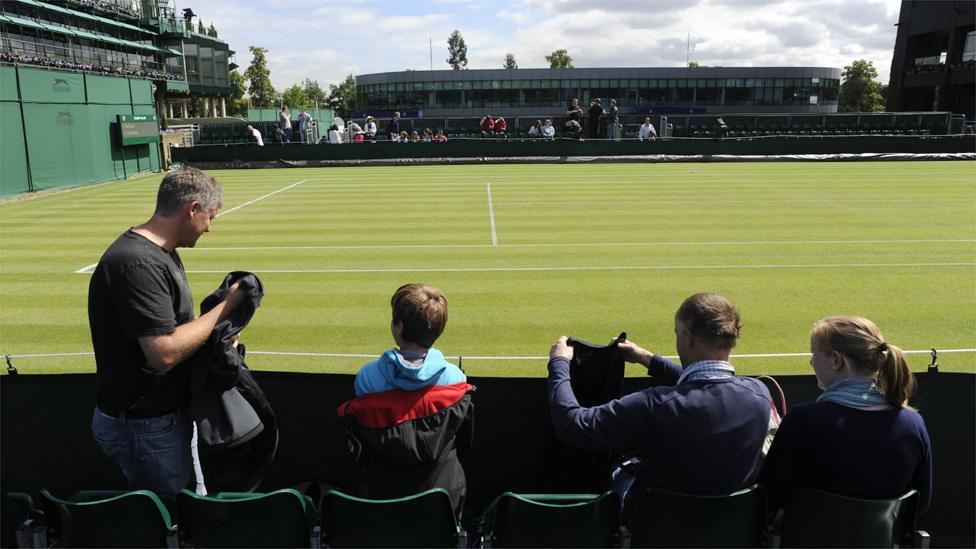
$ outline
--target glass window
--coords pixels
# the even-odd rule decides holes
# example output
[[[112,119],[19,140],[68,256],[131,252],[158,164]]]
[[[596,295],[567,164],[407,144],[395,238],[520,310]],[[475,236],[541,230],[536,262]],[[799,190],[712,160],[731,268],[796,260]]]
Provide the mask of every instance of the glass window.
[[[620,87],[620,80],[618,79],[612,79],[610,80],[609,81],[609,87],[616,88]]]
[[[491,81],[491,89],[501,89],[501,81],[496,80],[492,80],[494,81]]]
[[[511,89],[513,86],[513,82],[510,80],[505,80],[503,81],[502,82],[502,89]]]
[[[961,61],[964,62],[972,61],[976,60],[976,31],[969,31],[966,35]]]
[[[483,88],[483,86],[482,81],[476,81],[478,80],[474,81],[473,80],[472,89],[479,90]]]
[[[602,79],[600,80],[599,81],[599,87],[605,88],[609,87],[609,80],[607,79]]]
[[[433,82],[424,82],[423,84],[424,90],[429,91],[433,90]]]

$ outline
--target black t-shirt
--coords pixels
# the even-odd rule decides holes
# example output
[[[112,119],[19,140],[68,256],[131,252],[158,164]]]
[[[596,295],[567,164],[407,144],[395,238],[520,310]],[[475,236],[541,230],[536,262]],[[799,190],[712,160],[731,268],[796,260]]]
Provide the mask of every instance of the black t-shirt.
[[[597,104],[593,104],[588,111],[590,121],[601,118],[599,117],[605,113],[603,107]]]
[[[568,115],[570,120],[574,120],[580,122],[582,118],[582,110],[578,105],[574,105],[570,103],[567,108]]]
[[[172,334],[177,326],[193,319],[192,297],[181,260],[176,252],[169,252],[130,229],[120,236],[102,256],[90,280],[88,308],[91,334],[96,358],[98,402],[113,408],[146,411],[168,411],[184,406],[189,398],[189,364],[184,362],[163,375],[151,368],[138,342],[138,337]]]

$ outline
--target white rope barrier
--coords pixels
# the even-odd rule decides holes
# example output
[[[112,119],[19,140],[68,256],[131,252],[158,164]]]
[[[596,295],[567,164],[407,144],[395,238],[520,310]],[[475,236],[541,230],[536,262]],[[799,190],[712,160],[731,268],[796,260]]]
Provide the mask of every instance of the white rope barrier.
[[[252,351],[248,350],[247,355],[266,356],[284,356],[318,358],[376,358],[378,354],[344,353],[319,353],[272,351]],[[480,360],[488,361],[548,360],[549,356],[445,356],[449,359]],[[4,359],[21,359],[94,356],[94,352],[79,352],[77,353],[22,354],[0,354]],[[809,357],[811,353],[769,353],[765,354],[744,354],[732,355],[730,359],[757,358],[776,358]],[[971,349],[935,349],[938,354],[967,353],[976,353],[976,348]],[[904,350],[904,354],[931,354],[933,349],[925,349],[923,350]],[[668,355],[663,357],[677,360],[678,356]]]

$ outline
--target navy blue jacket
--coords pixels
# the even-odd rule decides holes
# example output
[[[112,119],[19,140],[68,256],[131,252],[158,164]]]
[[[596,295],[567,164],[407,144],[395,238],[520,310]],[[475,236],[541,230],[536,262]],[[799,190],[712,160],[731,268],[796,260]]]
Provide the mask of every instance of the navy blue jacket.
[[[861,410],[834,403],[801,403],[792,407],[784,418],[764,463],[759,481],[766,486],[771,510],[782,507],[797,487],[809,487],[852,497],[869,498],[895,498],[913,489],[920,491],[919,514],[927,509],[931,500],[932,478],[931,444],[924,422],[918,413],[905,407],[876,411]]]
[[[767,433],[771,404],[770,394],[762,382],[751,378],[737,377],[708,381],[687,381],[674,386],[683,369],[679,365],[655,354],[648,373],[663,385],[632,393],[599,406],[584,408],[579,405],[570,387],[569,362],[561,357],[549,361],[548,387],[551,418],[558,438],[568,444],[583,449],[609,448],[643,452],[644,458],[631,495],[656,487],[684,493],[710,495],[727,494],[755,483],[761,464],[761,450]]]

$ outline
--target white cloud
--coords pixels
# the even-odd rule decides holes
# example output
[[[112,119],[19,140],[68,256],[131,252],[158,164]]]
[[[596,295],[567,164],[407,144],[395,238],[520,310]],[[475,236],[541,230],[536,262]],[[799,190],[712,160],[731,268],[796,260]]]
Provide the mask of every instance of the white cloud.
[[[238,52],[237,63],[244,69],[251,59],[246,46],[253,44],[268,48],[273,81],[278,90],[309,77],[325,85],[343,80],[347,74],[430,69],[446,69],[446,39],[455,28],[461,31],[468,47],[469,69],[500,68],[506,53],[513,53],[521,68],[547,67],[544,56],[559,48],[567,48],[577,67],[684,66],[686,57],[709,66],[814,66],[843,67],[859,57],[873,61],[883,82],[888,78],[900,0],[511,0],[492,2],[461,0],[417,0],[410,2],[367,0],[339,3],[329,0],[206,0],[193,7],[207,23],[214,21],[221,35]]]

